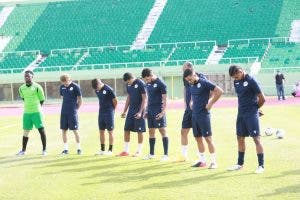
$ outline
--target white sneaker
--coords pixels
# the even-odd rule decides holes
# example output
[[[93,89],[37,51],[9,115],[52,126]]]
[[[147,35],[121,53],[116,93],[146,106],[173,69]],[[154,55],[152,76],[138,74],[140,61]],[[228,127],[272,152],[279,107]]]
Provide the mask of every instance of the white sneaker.
[[[255,171],[256,174],[260,174],[264,173],[264,167],[262,166],[258,166],[258,167]]]
[[[101,151],[101,150],[95,154],[96,156],[99,155],[105,155],[105,151]]]
[[[160,161],[163,162],[169,161],[169,159],[168,155],[164,155],[162,156]]]
[[[42,151],[42,156],[47,156],[48,154],[46,150]]]
[[[154,158],[154,155],[149,154],[147,155],[142,159],[145,160],[149,160]]]
[[[111,156],[113,154],[112,151],[108,151],[104,153],[104,155]]]
[[[211,163],[208,168],[209,169],[216,169],[217,167],[217,163]]]
[[[136,152],[131,156],[136,157],[140,157],[141,156],[141,152]]]
[[[244,167],[241,165],[236,164],[236,165],[231,166],[233,167],[228,168],[228,171],[237,171],[242,169]]]
[[[15,155],[20,156],[24,156],[25,155],[25,151],[21,151],[23,150],[20,151]]]

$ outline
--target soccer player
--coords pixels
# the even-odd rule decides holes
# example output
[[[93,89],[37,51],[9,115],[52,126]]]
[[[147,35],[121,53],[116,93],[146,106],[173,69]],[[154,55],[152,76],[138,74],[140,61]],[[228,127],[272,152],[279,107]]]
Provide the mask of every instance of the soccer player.
[[[204,151],[205,153],[205,147],[203,141],[203,136],[207,144],[209,151],[211,155],[211,163],[208,169],[213,169],[217,168],[215,149],[212,139],[212,133],[210,119],[210,111],[214,103],[222,96],[223,90],[219,87],[209,81],[198,76],[193,69],[186,69],[183,75],[186,81],[190,82],[190,89],[192,100],[191,105],[192,103],[192,119],[193,133],[197,143],[198,148],[199,160],[193,167],[206,167],[206,161]]]
[[[99,79],[93,79],[92,82],[92,88],[94,89],[97,96],[99,100],[99,107],[98,124],[99,128],[100,138],[101,150],[95,155],[112,155],[113,146],[114,140],[113,132],[114,128],[114,115],[117,104],[117,99],[115,94],[112,88],[105,84]],[[105,129],[108,131],[109,135],[109,148],[107,152],[105,152]]]
[[[82,96],[81,91],[79,85],[73,82],[68,74],[65,74],[60,76],[60,80],[62,85],[60,87],[60,93],[61,97],[63,100],[61,110],[60,123],[60,127],[62,131],[62,136],[64,144],[64,149],[61,154],[64,155],[68,154],[69,152],[67,140],[67,133],[68,129],[73,131],[76,140],[77,146],[77,154],[81,156],[82,152],[80,142],[80,137],[78,131],[79,127],[78,114],[78,110],[82,104]]]
[[[143,140],[143,134],[146,130],[145,125],[145,118],[144,120],[143,115],[145,108],[147,97],[144,82],[139,79],[135,78],[131,73],[126,73],[122,76],[124,81],[127,85],[127,92],[128,94],[126,100],[125,106],[121,117],[126,119],[124,130],[124,151],[119,154],[119,156],[128,156],[129,154],[130,131],[138,133],[138,148],[133,156],[136,157],[141,155],[142,146]],[[126,113],[127,113],[127,117],[126,118]]]
[[[184,91],[184,95],[185,109],[182,121],[181,138],[182,152],[182,156],[178,158],[178,160],[176,161],[182,162],[186,161],[188,156],[188,134],[190,130],[191,127],[192,129],[192,111],[190,105],[191,100],[190,85],[183,77]],[[193,69],[193,64],[190,62],[186,62],[183,66],[183,72],[187,69]],[[206,78],[203,74],[199,73],[195,73],[200,77],[204,79],[206,79]]]
[[[22,150],[16,154],[19,155],[25,155],[27,144],[29,138],[28,136],[31,129],[32,131],[33,125],[39,130],[37,131],[39,131],[42,143],[42,155],[47,155],[46,146],[46,137],[43,122],[43,116],[41,110],[41,106],[43,105],[45,98],[43,89],[38,83],[34,82],[33,81],[34,72],[27,70],[24,74],[25,84],[21,85],[19,89],[19,94],[22,99],[23,99],[24,103],[23,124],[23,128],[24,132],[22,142]]]
[[[161,134],[162,138],[164,151],[164,155],[162,156],[161,161],[169,161],[168,152],[168,146],[169,140],[166,131],[166,114],[165,116],[166,108],[167,94],[167,90],[166,84],[153,73],[151,69],[146,68],[142,70],[142,77],[145,81],[147,90],[148,98],[148,102],[146,111],[143,117],[147,117],[149,131],[149,135],[150,153],[143,159],[153,159],[154,155],[155,141],[156,141],[155,134],[157,128]]]
[[[256,146],[256,149],[258,161],[258,167],[254,173],[264,173],[264,158],[263,147],[260,141],[259,115],[258,109],[263,106],[265,101],[265,97],[258,84],[255,79],[248,75],[241,67],[235,65],[231,65],[229,69],[229,74],[234,80],[234,87],[238,97],[238,112],[236,124],[236,130],[238,145],[238,159],[237,164],[228,169],[230,171],[243,169],[242,168],[244,164],[245,144],[245,137],[251,136],[253,139]]]

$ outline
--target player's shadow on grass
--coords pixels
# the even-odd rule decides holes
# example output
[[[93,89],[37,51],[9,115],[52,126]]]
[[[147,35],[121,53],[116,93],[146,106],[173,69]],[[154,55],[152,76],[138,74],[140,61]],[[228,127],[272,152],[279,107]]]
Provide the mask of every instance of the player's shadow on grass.
[[[91,171],[96,170],[111,169],[124,166],[124,161],[120,162],[116,162],[118,161],[114,158],[112,157],[108,157],[104,158],[98,159],[93,159],[86,161],[78,161],[70,163],[69,162],[67,166],[63,163],[56,164],[52,164],[47,166],[43,166],[46,168],[50,167],[54,168],[53,167],[60,169],[56,172],[48,172],[43,174],[45,175],[63,173],[77,173]],[[88,166],[85,164],[90,163],[95,163],[96,161],[97,165],[92,166]],[[72,168],[75,167],[78,165],[82,166],[78,168]],[[65,167],[73,167],[70,169],[65,169]],[[127,164],[134,161],[127,161],[126,164]],[[82,165],[85,165],[83,168]],[[133,163],[129,164],[132,165],[132,164]]]
[[[192,178],[184,179],[180,178],[179,180],[170,181],[153,183],[148,185],[145,185],[139,188],[135,188],[122,191],[121,193],[133,193],[137,191],[137,190],[154,189],[170,188],[177,187],[182,187],[190,185],[198,184],[199,182],[210,181],[214,181],[220,179],[222,179],[234,176],[234,177],[241,176],[253,175],[253,173],[244,173],[234,174],[230,172],[226,171],[220,171],[222,172],[218,172],[210,173],[205,175],[201,174],[196,174],[196,176]],[[223,176],[226,174],[231,174],[227,176]],[[182,170],[179,171],[182,172]]]
[[[18,163],[31,160],[41,159],[41,156],[38,155],[33,157],[21,156],[23,157],[19,156],[15,156],[15,155],[13,156],[8,156],[4,159],[0,161],[0,164],[7,164],[14,163]]]
[[[300,175],[300,169],[296,169],[298,170],[283,171],[283,173],[282,171],[280,175],[267,177],[267,178],[271,179],[283,177],[290,175]]]
[[[11,165],[10,167],[27,166],[38,165],[43,165],[51,163],[56,163],[63,162],[74,161],[72,160],[83,159],[80,157],[81,158],[77,157],[73,157],[67,158],[67,160],[64,158],[60,158],[56,156],[50,157],[44,157],[40,156],[36,158],[40,158],[39,159],[33,162],[25,162],[19,163],[15,165]],[[51,158],[51,160],[48,159]],[[26,159],[25,161],[27,161]],[[43,166],[39,166],[41,167]]]
[[[274,196],[278,195],[285,194],[289,193],[298,194],[300,195],[300,184],[296,184],[298,185],[292,185],[280,188],[274,189],[276,190],[272,193],[268,193],[263,195],[259,195],[259,197],[267,197]]]

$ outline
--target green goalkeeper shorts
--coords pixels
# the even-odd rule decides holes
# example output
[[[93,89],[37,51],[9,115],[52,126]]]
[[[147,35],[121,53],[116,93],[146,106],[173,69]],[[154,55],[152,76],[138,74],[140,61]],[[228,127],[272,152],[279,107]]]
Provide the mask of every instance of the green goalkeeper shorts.
[[[33,125],[38,129],[44,127],[43,122],[43,117],[41,112],[37,112],[35,113],[24,113],[23,116],[23,129],[26,130],[32,130],[33,126]]]

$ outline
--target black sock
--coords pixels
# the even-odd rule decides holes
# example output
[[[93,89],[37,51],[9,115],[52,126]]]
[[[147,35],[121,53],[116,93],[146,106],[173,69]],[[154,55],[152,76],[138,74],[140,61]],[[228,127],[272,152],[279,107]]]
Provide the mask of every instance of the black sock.
[[[111,151],[112,153],[113,145],[109,145],[109,151]]]
[[[43,148],[43,151],[47,150],[46,149],[46,137],[45,133],[44,128],[39,128],[38,130],[40,134],[41,139]]]
[[[163,141],[164,155],[168,155],[168,144],[169,142],[168,137],[163,137],[162,140]]]
[[[26,151],[27,144],[29,137],[23,136],[22,143],[22,151],[26,152],[24,151]]]
[[[244,163],[244,158],[245,152],[240,152],[239,150],[238,155],[238,165],[243,165]]]
[[[264,166],[264,154],[262,153],[258,154],[257,153],[258,161],[259,166],[265,167]]]
[[[154,150],[156,138],[149,138],[150,152],[151,155],[154,155]]]
[[[101,151],[105,151],[105,144],[101,144]]]

